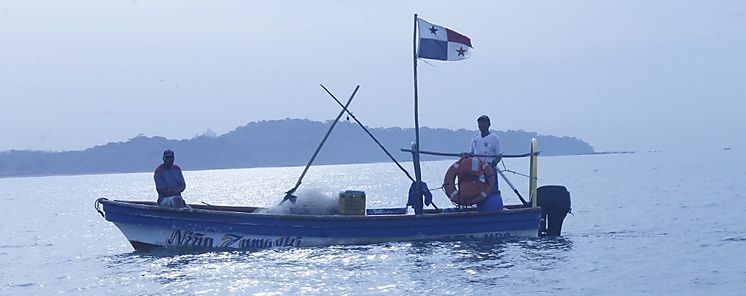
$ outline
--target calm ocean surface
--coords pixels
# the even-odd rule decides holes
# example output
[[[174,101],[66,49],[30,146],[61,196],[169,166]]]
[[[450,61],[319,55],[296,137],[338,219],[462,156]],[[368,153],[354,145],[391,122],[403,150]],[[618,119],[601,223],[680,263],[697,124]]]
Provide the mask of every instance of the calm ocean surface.
[[[93,208],[94,199],[156,200],[151,173],[69,176],[0,179],[0,295],[29,295],[65,293],[99,295],[200,294],[353,294],[420,295],[424,294],[571,295],[746,295],[746,157],[738,151],[712,151],[706,154],[645,153],[606,155],[547,157],[539,158],[539,184],[565,184],[572,194],[573,212],[565,221],[562,239],[524,239],[493,242],[456,242],[392,243],[372,245],[195,254],[157,253],[136,253],[114,225],[104,220]],[[186,171],[187,189],[184,195],[188,202],[228,205],[272,206],[279,202],[283,192],[293,186],[303,167],[198,171]],[[311,167],[301,187],[322,195],[349,189],[366,190],[369,207],[399,207],[405,204],[409,180],[393,163],[374,164],[321,166]],[[423,163],[423,179],[436,188],[451,160]],[[527,173],[527,160],[509,159],[506,166],[515,171]],[[507,174],[526,196],[526,177]],[[519,203],[517,198],[501,183],[505,203]],[[451,205],[440,191],[435,194],[436,203],[440,208]]]

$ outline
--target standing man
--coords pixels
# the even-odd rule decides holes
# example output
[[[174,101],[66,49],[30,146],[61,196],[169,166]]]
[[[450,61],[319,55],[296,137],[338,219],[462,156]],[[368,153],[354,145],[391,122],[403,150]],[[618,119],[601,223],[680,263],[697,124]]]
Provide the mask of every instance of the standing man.
[[[490,124],[490,118],[486,115],[482,115],[477,120],[478,126],[480,133],[474,136],[471,142],[471,154],[482,155],[496,155],[493,157],[479,157],[484,163],[488,163],[494,171],[495,184],[492,193],[482,202],[477,205],[478,210],[486,210],[491,211],[503,209],[503,203],[498,185],[497,172],[497,164],[501,161],[502,155],[502,148],[499,137],[489,131]]]
[[[180,194],[185,190],[186,184],[180,167],[174,164],[174,152],[170,150],[163,151],[163,163],[157,167],[154,173],[154,178],[158,195],[157,203],[161,206],[179,208],[188,207]]]

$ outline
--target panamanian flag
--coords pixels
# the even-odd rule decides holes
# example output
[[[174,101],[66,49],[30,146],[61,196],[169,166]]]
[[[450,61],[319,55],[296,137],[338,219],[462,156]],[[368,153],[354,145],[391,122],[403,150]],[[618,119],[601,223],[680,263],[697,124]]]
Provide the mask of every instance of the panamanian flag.
[[[449,61],[463,60],[469,57],[472,48],[471,41],[468,37],[446,28],[432,24],[422,19],[418,18],[419,36],[419,47],[417,56],[421,58]]]

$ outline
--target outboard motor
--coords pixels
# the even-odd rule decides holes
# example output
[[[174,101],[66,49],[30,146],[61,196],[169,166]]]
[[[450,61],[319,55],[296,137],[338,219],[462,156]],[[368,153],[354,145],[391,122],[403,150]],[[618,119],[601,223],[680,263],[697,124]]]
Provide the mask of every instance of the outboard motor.
[[[571,210],[571,205],[570,194],[564,186],[556,185],[548,185],[537,188],[537,204],[542,208],[542,216],[539,235],[544,236],[560,236],[563,221],[566,216]]]

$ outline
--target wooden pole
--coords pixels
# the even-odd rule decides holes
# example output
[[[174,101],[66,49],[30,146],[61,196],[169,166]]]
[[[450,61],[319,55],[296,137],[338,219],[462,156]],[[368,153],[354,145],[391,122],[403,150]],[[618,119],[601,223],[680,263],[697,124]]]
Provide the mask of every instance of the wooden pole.
[[[322,84],[320,84],[321,86],[343,109],[370,137],[385,153],[406,175],[410,180],[414,182],[414,180],[409,173],[388,151],[370,132],[340,101]]]
[[[467,155],[470,157],[495,157],[500,156],[503,158],[516,158],[529,157],[532,153],[518,154],[475,154],[462,152],[458,153],[432,152],[434,151],[419,150],[419,154],[433,155],[438,156],[447,156],[460,157],[463,155]],[[410,149],[400,149],[401,151],[406,152],[414,152]],[[541,152],[536,152],[537,156]]]
[[[288,200],[295,204],[296,196],[292,195],[298,188],[301,184],[303,178],[321,149],[330,134],[335,126],[338,122],[351,102],[358,90],[360,86],[358,85],[354,90],[350,97],[344,106],[343,110],[340,112],[328,129],[322,140],[317,147],[314,153],[304,169],[295,186],[291,189],[287,191],[283,199],[280,203],[281,204]]]
[[[537,151],[537,140],[534,138],[532,138],[531,143],[530,150],[531,148],[530,167],[529,189],[530,195],[530,199],[533,207],[537,207],[537,161],[538,159],[536,151]]]
[[[420,142],[419,137],[418,108],[418,96],[417,73],[417,24],[418,18],[417,14],[414,14],[413,46],[413,63],[414,85],[414,112],[415,134],[415,143],[412,148],[413,150],[413,159],[415,175],[417,184],[416,186],[416,199],[414,207],[415,213],[418,215],[423,213],[423,202],[421,188],[420,184],[421,180],[421,171],[419,157]]]

